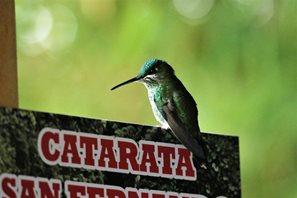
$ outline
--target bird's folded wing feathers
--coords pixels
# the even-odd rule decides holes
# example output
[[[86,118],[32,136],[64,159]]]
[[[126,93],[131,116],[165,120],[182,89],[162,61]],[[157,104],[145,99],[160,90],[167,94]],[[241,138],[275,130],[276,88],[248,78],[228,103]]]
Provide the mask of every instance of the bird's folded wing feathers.
[[[197,140],[192,136],[190,131],[187,131],[186,127],[184,126],[177,116],[174,106],[175,105],[170,102],[169,102],[163,106],[163,111],[166,117],[164,118],[167,120],[168,124],[172,131],[182,144],[193,153],[195,157],[197,157],[201,159],[205,159],[205,155],[203,151],[203,149]]]

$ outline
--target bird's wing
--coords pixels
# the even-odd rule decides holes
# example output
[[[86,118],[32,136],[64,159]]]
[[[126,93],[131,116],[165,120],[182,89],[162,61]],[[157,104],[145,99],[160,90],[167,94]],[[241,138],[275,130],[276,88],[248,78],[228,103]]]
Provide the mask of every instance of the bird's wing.
[[[168,124],[172,131],[182,144],[191,151],[194,155],[195,156],[201,159],[205,159],[205,156],[204,151],[201,145],[195,137],[193,137],[192,132],[187,130],[187,128],[178,117],[177,114],[175,106],[174,101],[170,100],[172,101],[168,101],[168,103],[164,104],[162,108],[163,112],[164,118],[168,123]]]

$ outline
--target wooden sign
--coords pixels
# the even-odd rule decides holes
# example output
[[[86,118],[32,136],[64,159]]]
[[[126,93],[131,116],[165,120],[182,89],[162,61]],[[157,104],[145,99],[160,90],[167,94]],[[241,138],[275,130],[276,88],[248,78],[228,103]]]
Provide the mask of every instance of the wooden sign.
[[[0,108],[0,197],[74,197],[157,198],[241,197],[240,184],[239,151],[238,137],[202,133],[202,138],[206,142],[207,156],[207,169],[195,167],[192,158],[192,153],[179,143],[169,130],[165,130],[158,127],[147,126],[61,115],[8,108]]]

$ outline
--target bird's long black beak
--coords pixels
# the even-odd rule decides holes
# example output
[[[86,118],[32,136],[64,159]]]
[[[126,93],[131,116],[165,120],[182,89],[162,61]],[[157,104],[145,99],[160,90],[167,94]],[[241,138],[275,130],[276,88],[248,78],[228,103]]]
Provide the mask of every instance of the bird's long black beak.
[[[131,83],[136,81],[140,79],[139,77],[135,77],[133,78],[128,80],[124,82],[119,84],[120,85],[117,85],[110,89],[112,90],[117,89],[119,87],[123,86],[123,85]]]

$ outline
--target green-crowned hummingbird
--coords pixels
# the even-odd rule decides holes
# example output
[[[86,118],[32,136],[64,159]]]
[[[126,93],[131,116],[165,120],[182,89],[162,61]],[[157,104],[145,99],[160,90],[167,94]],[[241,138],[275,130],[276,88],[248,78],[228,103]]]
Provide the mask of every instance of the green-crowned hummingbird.
[[[175,75],[173,68],[166,62],[158,59],[151,59],[143,64],[140,71],[137,76],[114,87],[110,90],[113,90],[123,85],[133,82],[140,82],[144,84],[148,91],[149,100],[155,117],[161,124],[162,128],[170,128],[179,141],[188,149],[192,152],[194,156],[200,160],[199,164],[203,167],[205,165],[201,165],[201,161],[205,161],[205,155],[204,146],[201,138],[200,129],[198,123],[198,112],[196,102],[181,82]]]

